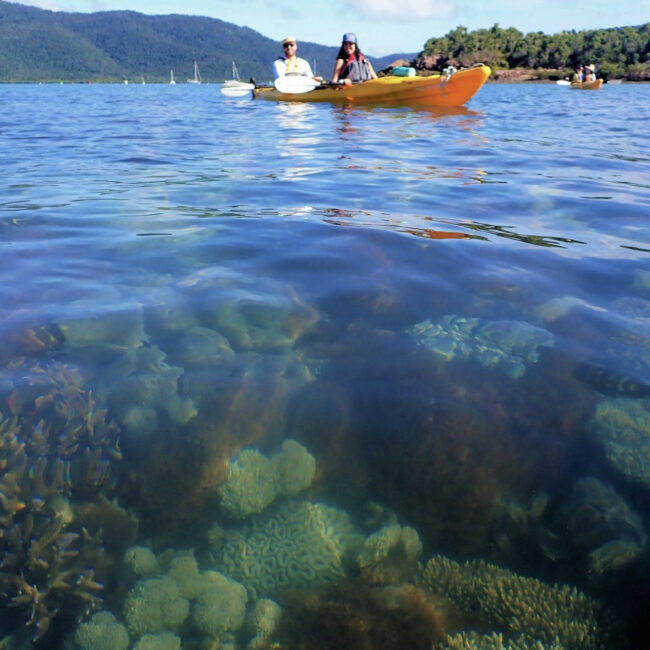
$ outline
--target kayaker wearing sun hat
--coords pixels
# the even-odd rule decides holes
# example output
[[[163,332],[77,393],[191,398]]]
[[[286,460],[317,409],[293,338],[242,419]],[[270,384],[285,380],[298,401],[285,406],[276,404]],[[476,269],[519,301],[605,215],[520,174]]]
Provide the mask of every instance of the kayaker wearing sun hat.
[[[344,33],[342,40],[342,44],[337,55],[335,67],[332,76],[332,82],[335,83],[341,81],[347,85],[354,83],[378,78],[370,63],[359,49],[356,34],[352,33]]]
[[[595,81],[596,79],[596,73],[595,75],[596,68],[594,64],[590,64],[586,66],[585,67],[585,81]]]
[[[309,64],[306,60],[297,56],[297,40],[292,36],[287,36],[282,41],[282,46],[284,51],[284,55],[275,60],[273,64],[275,79],[288,75],[298,75],[310,77],[314,77],[313,73]]]

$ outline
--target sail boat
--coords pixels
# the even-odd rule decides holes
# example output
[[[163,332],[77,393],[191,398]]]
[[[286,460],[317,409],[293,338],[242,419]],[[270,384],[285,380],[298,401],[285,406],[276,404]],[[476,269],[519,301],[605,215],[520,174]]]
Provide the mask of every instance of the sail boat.
[[[234,59],[232,62],[232,79],[226,80],[223,84],[221,90],[222,94],[232,97],[237,97],[249,94],[251,90],[253,90],[255,86],[251,83],[246,83],[241,81],[239,75]]]
[[[194,78],[190,79],[187,80],[187,83],[197,84],[201,84],[201,80],[200,75],[198,68],[197,62],[195,60],[194,62]]]
[[[171,69],[170,72],[170,84],[174,84],[176,83],[174,79],[173,69]]]

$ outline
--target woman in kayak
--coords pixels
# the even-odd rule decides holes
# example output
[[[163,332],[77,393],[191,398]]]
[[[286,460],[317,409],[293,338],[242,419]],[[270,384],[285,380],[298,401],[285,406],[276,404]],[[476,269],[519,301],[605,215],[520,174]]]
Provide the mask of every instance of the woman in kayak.
[[[338,53],[332,79],[333,83],[341,82],[347,85],[372,79],[376,79],[377,76],[370,62],[358,48],[357,39],[355,33],[347,33],[343,35],[342,44]]]

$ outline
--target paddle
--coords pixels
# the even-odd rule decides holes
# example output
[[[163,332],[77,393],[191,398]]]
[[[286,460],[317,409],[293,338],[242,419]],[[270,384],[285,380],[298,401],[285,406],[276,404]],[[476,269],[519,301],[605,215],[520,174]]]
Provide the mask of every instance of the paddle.
[[[255,85],[251,83],[239,82],[231,82],[220,88],[220,92],[225,95],[229,97],[237,97],[244,96],[248,94],[255,89]]]
[[[275,88],[280,92],[287,94],[299,94],[308,92],[313,90],[322,84],[311,77],[295,75],[293,75],[279,77],[274,82]]]
[[[566,80],[558,80],[557,79],[556,84],[562,86],[567,86],[571,85],[571,82]]]

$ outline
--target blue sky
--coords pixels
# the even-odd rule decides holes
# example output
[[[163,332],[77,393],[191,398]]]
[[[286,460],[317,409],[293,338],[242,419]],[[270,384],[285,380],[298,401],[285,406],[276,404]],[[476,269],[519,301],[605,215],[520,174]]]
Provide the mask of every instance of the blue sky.
[[[128,9],[147,14],[177,14],[209,16],[251,28],[268,37],[279,40],[290,33],[300,41],[310,41],[325,45],[338,45],[344,32],[357,32],[361,49],[371,55],[378,56],[392,53],[420,51],[428,38],[442,36],[461,24],[469,29],[489,28],[497,22],[502,28],[515,27],[523,32],[536,31],[552,34],[565,30],[578,30],[642,24],[650,21],[650,0],[497,0],[306,0],[302,2],[295,0],[29,0],[21,3],[54,10],[87,12]]]

